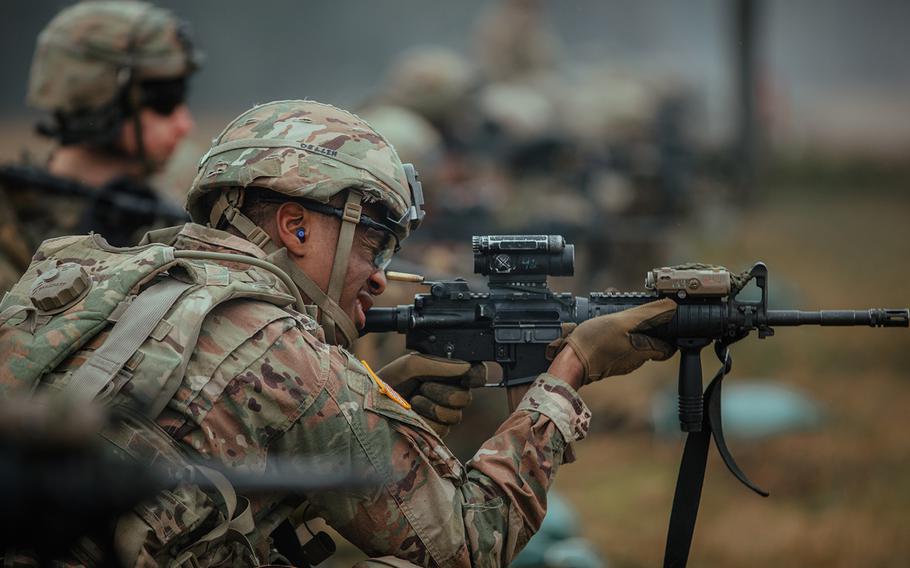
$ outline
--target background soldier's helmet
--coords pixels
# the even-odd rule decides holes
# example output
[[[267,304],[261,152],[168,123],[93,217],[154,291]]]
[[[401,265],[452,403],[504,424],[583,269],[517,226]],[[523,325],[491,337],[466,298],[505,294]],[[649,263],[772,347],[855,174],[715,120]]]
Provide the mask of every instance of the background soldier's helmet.
[[[554,133],[556,129],[555,119],[556,110],[549,100],[533,88],[518,84],[500,83],[492,83],[481,90],[477,97],[477,110],[489,130],[493,130],[506,141],[513,143],[525,143]]]
[[[378,105],[361,110],[357,113],[393,144],[402,161],[414,163],[421,172],[425,181],[427,172],[432,172],[444,153],[443,139],[434,126],[419,114],[403,107],[392,105]]]
[[[63,10],[49,23],[39,36],[30,74],[27,102],[33,107],[55,113],[59,122],[62,117],[89,116],[104,128],[116,127],[122,119],[139,105],[124,108],[124,97],[132,95],[130,87],[143,83],[164,81],[188,77],[198,66],[202,56],[192,45],[186,25],[169,11],[139,1],[94,1],[79,3]]]
[[[472,65],[464,57],[453,51],[445,48],[424,46],[410,49],[396,59],[386,79],[385,94],[388,101],[415,111],[432,121],[438,121],[454,107],[463,101],[475,84],[476,74]]]
[[[420,188],[412,170],[404,165],[390,143],[363,120],[352,113],[314,101],[291,100],[273,102],[252,108],[232,121],[213,142],[213,146],[201,159],[197,175],[187,196],[187,209],[195,222],[218,226],[225,209],[217,203],[225,193],[219,190],[258,187],[278,193],[324,203],[348,189],[358,189],[364,202],[382,205],[387,216],[383,221],[394,231],[400,242],[422,218]],[[239,208],[243,197],[232,190],[231,206]]]

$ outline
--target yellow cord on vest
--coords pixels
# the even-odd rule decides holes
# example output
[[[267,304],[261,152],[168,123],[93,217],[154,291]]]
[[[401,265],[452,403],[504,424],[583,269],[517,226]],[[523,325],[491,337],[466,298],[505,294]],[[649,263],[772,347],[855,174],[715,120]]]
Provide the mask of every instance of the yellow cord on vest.
[[[406,409],[411,409],[411,405],[398,393],[379,378],[365,360],[361,359],[361,363],[363,364],[371,378],[377,386],[380,393],[388,397],[401,406]]]

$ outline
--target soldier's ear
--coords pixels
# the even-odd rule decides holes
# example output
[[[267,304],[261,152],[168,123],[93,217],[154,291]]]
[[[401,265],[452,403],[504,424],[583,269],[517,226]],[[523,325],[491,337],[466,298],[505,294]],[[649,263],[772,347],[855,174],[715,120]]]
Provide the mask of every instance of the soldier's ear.
[[[312,222],[313,214],[295,202],[285,202],[276,210],[275,217],[279,242],[277,246],[283,246],[294,256],[303,256],[311,248],[306,238],[312,231]]]

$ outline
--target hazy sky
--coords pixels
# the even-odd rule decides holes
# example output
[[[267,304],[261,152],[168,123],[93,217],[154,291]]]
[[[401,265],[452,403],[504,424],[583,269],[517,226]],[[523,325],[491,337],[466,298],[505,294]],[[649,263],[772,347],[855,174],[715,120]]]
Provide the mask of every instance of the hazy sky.
[[[486,0],[340,0],[332,3],[303,0],[169,0],[157,2],[189,20],[207,56],[207,64],[194,81],[192,104],[196,113],[236,114],[253,103],[272,99],[309,97],[351,106],[361,101],[376,87],[390,58],[412,45],[438,43],[467,52],[473,22]],[[910,2],[903,0],[773,0],[762,3],[763,92],[774,109],[774,126],[779,132],[799,138],[852,131],[910,141],[910,33]],[[729,132],[732,82],[730,0],[645,1],[595,0],[543,0],[550,24],[566,45],[566,57],[571,60],[604,58],[632,68],[677,76],[700,95],[703,129],[714,138]],[[0,70],[3,78],[0,105],[1,116],[21,115],[28,66],[37,33],[58,10],[70,2],[43,0],[0,2]]]

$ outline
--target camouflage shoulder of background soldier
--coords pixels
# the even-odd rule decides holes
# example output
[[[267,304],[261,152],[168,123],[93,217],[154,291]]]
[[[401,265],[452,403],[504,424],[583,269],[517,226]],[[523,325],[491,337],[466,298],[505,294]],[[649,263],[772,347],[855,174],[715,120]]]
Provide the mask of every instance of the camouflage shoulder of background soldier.
[[[100,233],[116,246],[129,246],[135,244],[144,233],[151,229],[185,222],[188,218],[179,205],[141,180],[123,177],[114,179],[103,187],[90,186],[75,180],[54,175],[40,167],[8,164],[0,167],[0,190],[3,194],[4,211],[0,216],[1,225],[16,228],[8,230],[15,236],[16,259],[23,269],[27,266],[32,254],[42,242],[48,239],[71,234],[83,234],[92,231]]]
[[[11,214],[17,219],[22,230],[21,238],[31,254],[44,240],[76,232],[86,206],[86,196],[95,189],[54,175],[42,168],[27,166],[8,166],[0,170],[0,181],[3,185]]]

